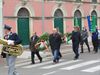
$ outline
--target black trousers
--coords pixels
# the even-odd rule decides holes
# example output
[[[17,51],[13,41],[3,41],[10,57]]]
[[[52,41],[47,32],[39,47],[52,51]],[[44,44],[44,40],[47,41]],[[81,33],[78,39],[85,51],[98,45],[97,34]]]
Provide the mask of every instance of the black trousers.
[[[39,60],[40,60],[41,62],[42,58],[39,53],[39,51],[33,52],[32,50],[31,52],[31,60],[33,64],[35,63],[34,58],[35,58],[35,54],[36,54]]]
[[[76,44],[74,41],[73,46],[73,50],[75,54],[75,58],[78,58],[79,56],[79,43],[76,42]]]
[[[88,48],[89,53],[90,52],[90,48],[88,43],[88,39],[85,39],[85,40],[81,42],[81,52],[83,53],[84,52],[83,48],[84,42]]]
[[[98,43],[99,45],[98,40],[92,40],[92,42],[94,49],[95,52],[98,52]]]

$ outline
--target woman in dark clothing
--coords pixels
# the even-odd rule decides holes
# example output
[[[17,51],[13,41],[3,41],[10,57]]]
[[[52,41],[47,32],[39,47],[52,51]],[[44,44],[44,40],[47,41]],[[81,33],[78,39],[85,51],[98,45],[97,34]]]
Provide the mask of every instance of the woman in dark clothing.
[[[98,51],[98,42],[99,44],[98,39],[98,30],[96,28],[96,31],[92,33],[92,42],[94,49],[95,53],[99,52]]]
[[[75,54],[74,60],[78,59],[79,57],[79,52],[78,48],[79,50],[79,45],[81,37],[79,30],[79,27],[74,27],[74,31],[72,31],[72,47]]]

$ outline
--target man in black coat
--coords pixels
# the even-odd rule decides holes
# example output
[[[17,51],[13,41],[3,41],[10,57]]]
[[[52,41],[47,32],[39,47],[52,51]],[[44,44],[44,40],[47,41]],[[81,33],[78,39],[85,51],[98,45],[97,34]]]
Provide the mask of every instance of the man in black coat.
[[[61,45],[61,41],[62,42],[60,34],[57,32],[57,29],[54,29],[52,34],[49,36],[49,40],[52,52],[52,53],[54,57],[53,61],[54,63],[58,63],[59,61],[60,56],[59,52],[60,54],[59,50]]]
[[[74,60],[78,59],[79,57],[79,44],[81,39],[81,35],[79,29],[79,27],[75,26],[74,29],[74,31],[72,31],[72,47],[75,54]]]
[[[35,59],[35,54],[36,54],[40,61],[40,64],[42,62],[42,58],[39,53],[39,52],[38,48],[37,50],[35,46],[39,38],[36,33],[35,31],[33,34],[33,35],[30,40],[30,46],[29,47],[31,51],[31,58],[32,64],[35,64],[34,57]]]

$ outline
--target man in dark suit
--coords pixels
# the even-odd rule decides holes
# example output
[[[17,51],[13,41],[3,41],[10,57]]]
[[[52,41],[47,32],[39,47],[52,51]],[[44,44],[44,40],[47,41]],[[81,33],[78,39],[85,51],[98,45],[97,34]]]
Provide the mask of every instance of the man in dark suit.
[[[58,32],[57,34],[57,29],[54,29],[52,34],[49,36],[49,40],[52,52],[52,53],[54,57],[53,61],[54,63],[58,63],[60,58],[61,57],[59,53],[61,52],[59,52],[61,44],[62,39],[61,41],[61,36],[60,36]]]
[[[21,41],[19,37],[16,33],[12,33],[11,30],[12,27],[11,27],[7,25],[5,25],[4,28],[5,36],[4,37],[7,41],[8,39],[8,45],[13,45],[11,46],[16,45],[17,45],[21,43]],[[17,56],[13,56],[8,54],[6,54],[6,58],[8,67],[8,75],[19,75],[15,70],[15,63]]]
[[[35,60],[34,62],[35,53],[37,55],[40,61],[40,64],[42,62],[42,58],[39,53],[39,52],[38,48],[37,50],[35,46],[39,38],[36,33],[35,31],[33,34],[33,35],[30,40],[30,46],[31,54],[31,58],[32,64],[35,64]]]
[[[79,44],[81,39],[81,35],[79,31],[79,27],[75,26],[74,29],[74,31],[72,31],[72,38],[71,36],[72,40],[72,45],[73,51],[75,54],[74,60],[78,59],[79,57]]]

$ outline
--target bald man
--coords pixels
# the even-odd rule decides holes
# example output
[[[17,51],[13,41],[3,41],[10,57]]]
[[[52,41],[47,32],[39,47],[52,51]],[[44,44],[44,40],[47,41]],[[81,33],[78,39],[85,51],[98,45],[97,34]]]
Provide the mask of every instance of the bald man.
[[[59,52],[61,43],[62,42],[60,34],[57,32],[57,29],[53,29],[53,33],[51,35],[50,33],[49,40],[50,44],[53,56],[54,56],[53,61],[54,63],[58,63],[60,58],[61,57],[59,53],[61,52]]]

